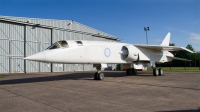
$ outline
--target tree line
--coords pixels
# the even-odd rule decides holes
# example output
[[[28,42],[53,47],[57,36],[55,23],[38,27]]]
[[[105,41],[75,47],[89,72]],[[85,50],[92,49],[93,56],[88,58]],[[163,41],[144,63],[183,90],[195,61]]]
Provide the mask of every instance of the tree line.
[[[158,66],[167,67],[171,66],[169,67],[199,67],[200,65],[200,51],[196,52],[194,51],[196,50],[192,47],[193,46],[189,44],[185,47],[188,49],[194,52],[196,53],[192,53],[191,53],[187,51],[182,50],[180,51],[171,51],[171,53],[175,56],[173,57],[177,57],[187,59],[192,61],[184,61],[178,60],[174,60],[171,62],[160,64]],[[170,46],[175,46],[175,44],[174,43],[170,43]]]

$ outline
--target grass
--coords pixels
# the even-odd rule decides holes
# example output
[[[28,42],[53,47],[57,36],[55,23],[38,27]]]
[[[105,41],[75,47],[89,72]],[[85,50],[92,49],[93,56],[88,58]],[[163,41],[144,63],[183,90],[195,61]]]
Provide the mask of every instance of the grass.
[[[171,70],[170,67],[159,67],[157,68],[161,68],[165,71],[171,71],[184,72],[200,72],[200,71],[199,67],[185,67],[187,68],[183,67],[171,67]],[[150,68],[148,68],[148,71],[153,70]]]
[[[0,75],[0,78],[2,78],[4,77]]]

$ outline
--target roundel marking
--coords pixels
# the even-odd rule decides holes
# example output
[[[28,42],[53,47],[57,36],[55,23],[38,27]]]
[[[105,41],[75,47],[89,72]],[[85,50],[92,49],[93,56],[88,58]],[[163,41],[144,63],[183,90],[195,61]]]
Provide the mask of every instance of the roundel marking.
[[[105,56],[108,57],[111,55],[111,52],[109,48],[105,48],[104,53]]]

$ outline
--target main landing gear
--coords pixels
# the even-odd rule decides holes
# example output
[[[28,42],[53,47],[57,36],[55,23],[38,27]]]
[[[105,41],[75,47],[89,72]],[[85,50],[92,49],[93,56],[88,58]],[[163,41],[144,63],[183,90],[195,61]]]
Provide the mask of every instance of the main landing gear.
[[[151,63],[153,71],[153,75],[156,76],[163,76],[164,74],[162,68],[156,68],[155,61],[152,61]]]
[[[163,76],[164,74],[162,68],[157,69],[159,68],[153,68],[153,75],[156,76]],[[132,69],[127,69],[126,71],[126,75],[137,75],[137,69],[131,68]]]
[[[137,75],[137,69],[131,68],[132,69],[127,69],[126,71],[126,75]]]
[[[163,76],[164,74],[162,68],[156,69],[158,68],[153,68],[153,75],[156,76]]]
[[[97,71],[94,75],[94,80],[103,80],[104,78],[104,73],[101,72],[101,66],[96,66]]]

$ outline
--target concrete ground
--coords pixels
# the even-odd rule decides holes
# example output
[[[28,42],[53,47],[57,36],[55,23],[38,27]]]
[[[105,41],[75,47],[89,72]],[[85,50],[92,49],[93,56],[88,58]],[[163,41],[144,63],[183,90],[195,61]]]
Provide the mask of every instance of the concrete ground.
[[[200,112],[200,72],[165,72],[165,76],[154,77],[151,72],[138,72],[138,76],[126,76],[125,72],[117,71],[119,72],[113,71],[111,72],[105,72],[106,78],[102,81],[93,80],[93,72],[53,73],[38,73],[16,74],[3,74],[4,78],[0,78],[0,112],[115,112],[176,112]]]

